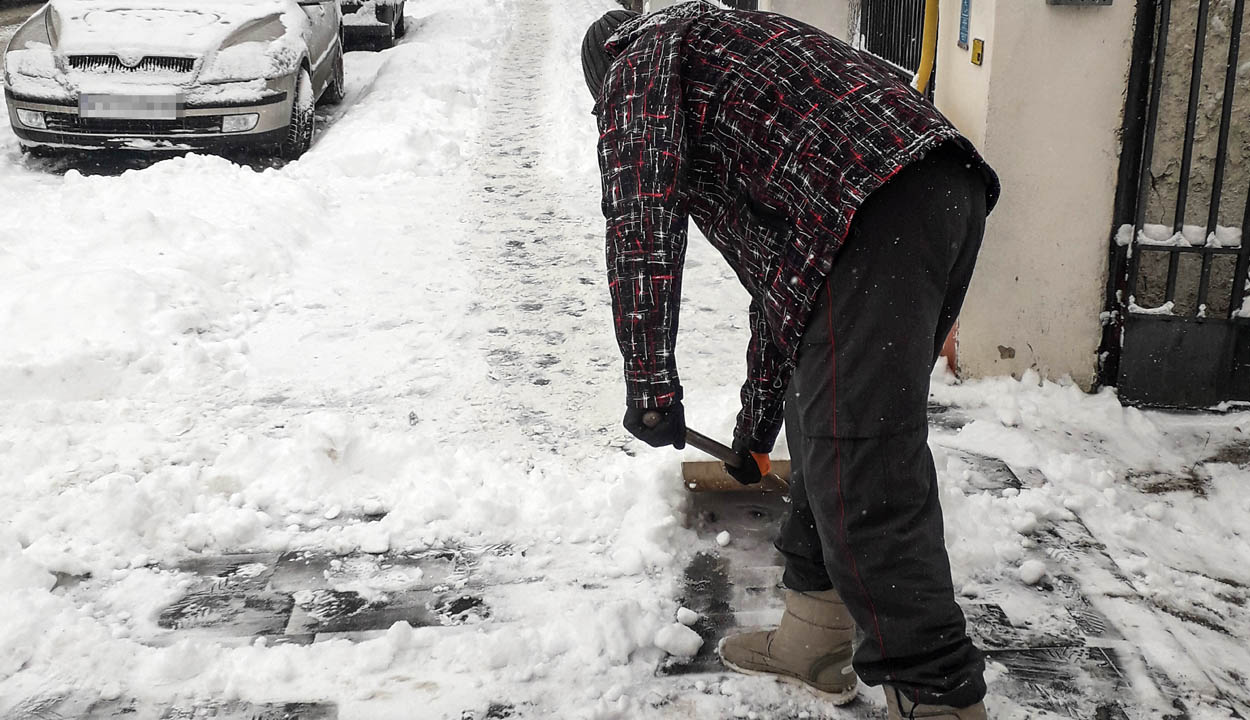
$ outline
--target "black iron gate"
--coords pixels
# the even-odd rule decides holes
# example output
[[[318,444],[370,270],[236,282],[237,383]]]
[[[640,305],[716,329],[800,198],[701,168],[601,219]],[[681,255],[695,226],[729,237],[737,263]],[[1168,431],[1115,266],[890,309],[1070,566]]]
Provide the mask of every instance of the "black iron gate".
[[[922,55],[925,6],[925,0],[862,0],[860,7],[860,35],[863,49],[889,62],[909,77],[919,69]]]
[[[1241,232],[1250,229],[1250,77],[1238,78],[1239,53],[1247,31],[1246,0],[1139,0],[1125,119],[1100,368],[1102,383],[1118,385],[1121,397],[1131,403],[1205,408],[1229,400],[1250,400],[1250,309],[1246,289],[1250,242]]]

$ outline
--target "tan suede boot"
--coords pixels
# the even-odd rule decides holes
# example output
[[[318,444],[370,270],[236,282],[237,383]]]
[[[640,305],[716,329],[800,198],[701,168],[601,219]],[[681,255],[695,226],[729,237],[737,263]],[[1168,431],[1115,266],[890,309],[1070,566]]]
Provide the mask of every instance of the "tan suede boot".
[[[746,674],[774,676],[800,685],[838,705],[846,704],[856,697],[858,680],[852,668],[854,644],[854,623],[836,591],[804,592],[785,590],[786,611],[777,630],[737,634],[723,639],[718,649],[723,662],[727,667]]]
[[[918,705],[914,704],[896,689],[886,686],[885,693],[889,720],[988,720],[984,704],[980,703],[964,708],[955,708],[947,706],[927,705]]]

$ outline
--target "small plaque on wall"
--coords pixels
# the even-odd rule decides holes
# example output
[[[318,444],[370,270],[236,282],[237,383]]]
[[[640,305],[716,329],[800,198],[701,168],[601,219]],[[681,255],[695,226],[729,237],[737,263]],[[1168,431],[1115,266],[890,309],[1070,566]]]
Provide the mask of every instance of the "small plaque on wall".
[[[969,39],[970,9],[971,0],[962,0],[959,30],[958,47],[967,50],[969,47]]]

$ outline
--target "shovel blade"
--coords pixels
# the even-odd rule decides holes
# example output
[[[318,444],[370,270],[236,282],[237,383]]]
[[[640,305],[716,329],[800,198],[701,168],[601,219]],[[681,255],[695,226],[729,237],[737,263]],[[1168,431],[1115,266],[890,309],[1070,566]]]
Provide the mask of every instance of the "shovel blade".
[[[683,482],[689,492],[783,492],[787,490],[790,473],[790,462],[786,460],[771,460],[772,470],[760,483],[753,485],[742,485],[725,471],[723,463],[716,461],[695,461],[682,463]]]

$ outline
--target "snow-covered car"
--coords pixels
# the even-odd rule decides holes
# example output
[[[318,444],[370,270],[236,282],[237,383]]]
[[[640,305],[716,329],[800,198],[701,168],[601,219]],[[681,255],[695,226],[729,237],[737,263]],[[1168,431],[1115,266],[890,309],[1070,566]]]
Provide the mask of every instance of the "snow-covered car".
[[[24,150],[54,148],[109,148],[151,150],[214,150],[253,148],[291,158],[298,157],[311,145],[317,100],[336,102],[344,95],[342,21],[336,0],[51,0],[20,27],[5,50],[5,97],[12,127]]]
[[[386,48],[392,47],[406,32],[404,16],[404,0],[338,0],[343,16],[345,38],[349,46],[354,47],[365,45]]]

